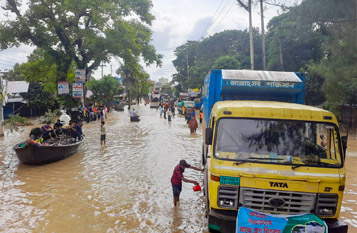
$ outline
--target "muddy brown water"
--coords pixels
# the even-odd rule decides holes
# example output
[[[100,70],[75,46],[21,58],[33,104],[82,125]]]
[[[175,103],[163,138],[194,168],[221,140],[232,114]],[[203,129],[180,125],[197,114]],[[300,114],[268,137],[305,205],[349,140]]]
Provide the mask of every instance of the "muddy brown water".
[[[99,121],[83,125],[86,140],[76,154],[62,161],[42,166],[31,166],[20,164],[11,146],[28,137],[31,127],[24,127],[22,132],[8,133],[0,142],[0,232],[176,232],[207,232],[207,220],[204,215],[204,198],[202,192],[193,192],[192,184],[184,183],[179,208],[173,208],[172,191],[170,181],[173,169],[180,159],[186,159],[190,164],[200,167],[201,159],[202,132],[200,127],[196,134],[191,135],[183,118],[177,116],[170,122],[159,117],[159,112],[144,105],[134,106],[141,117],[141,122],[129,123],[129,112],[110,112],[106,122],[107,130],[107,146],[100,147],[100,126]],[[347,181],[341,218],[351,226],[349,232],[357,232],[357,157],[347,157]],[[188,178],[202,181],[202,173],[187,168],[184,175]],[[349,144],[350,148],[357,144],[356,136],[350,138]]]

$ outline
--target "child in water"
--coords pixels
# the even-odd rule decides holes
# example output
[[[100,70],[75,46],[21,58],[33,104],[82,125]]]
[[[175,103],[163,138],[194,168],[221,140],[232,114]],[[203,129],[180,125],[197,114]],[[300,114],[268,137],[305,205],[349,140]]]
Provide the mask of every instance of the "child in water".
[[[103,120],[101,123],[101,130],[100,128],[101,136],[101,147],[103,144],[103,142],[105,146],[106,144],[106,130],[105,123]]]

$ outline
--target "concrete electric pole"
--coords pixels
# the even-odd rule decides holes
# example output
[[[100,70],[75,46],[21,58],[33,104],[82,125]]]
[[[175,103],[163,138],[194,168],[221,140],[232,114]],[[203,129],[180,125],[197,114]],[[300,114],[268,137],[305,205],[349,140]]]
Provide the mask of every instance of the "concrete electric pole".
[[[246,10],[248,11],[249,15],[249,23],[250,41],[250,56],[251,70],[254,70],[254,50],[253,35],[252,18],[252,13],[251,0],[248,0],[248,6],[241,1],[242,0],[237,0],[240,5]]]

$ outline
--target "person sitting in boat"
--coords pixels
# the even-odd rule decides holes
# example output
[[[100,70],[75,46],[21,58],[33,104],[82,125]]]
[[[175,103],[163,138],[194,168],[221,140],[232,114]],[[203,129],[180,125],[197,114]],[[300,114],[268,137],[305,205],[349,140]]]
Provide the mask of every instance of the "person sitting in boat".
[[[54,140],[55,135],[53,130],[51,126],[50,127],[51,122],[49,120],[46,125],[42,126],[42,134],[43,140],[47,140],[49,139]]]
[[[76,141],[80,140],[82,136],[82,130],[80,126],[75,120],[72,124],[71,129],[71,136],[76,139]]]
[[[62,129],[63,124],[62,126],[61,122],[59,118],[56,123],[55,122],[53,129],[54,127],[54,131],[57,136],[62,134],[63,130]]]
[[[30,139],[29,138],[29,143],[37,145],[41,145],[43,142],[42,134],[42,130],[39,128],[33,128],[30,133],[29,137]]]

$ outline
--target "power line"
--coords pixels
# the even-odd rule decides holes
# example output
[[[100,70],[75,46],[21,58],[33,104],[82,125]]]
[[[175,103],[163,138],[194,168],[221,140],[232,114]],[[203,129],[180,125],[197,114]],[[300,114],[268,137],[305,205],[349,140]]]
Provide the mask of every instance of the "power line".
[[[206,33],[208,29],[212,24],[217,12],[218,12],[218,10],[221,6],[223,2],[223,0],[221,0],[221,1],[212,18],[210,22],[208,23],[206,28],[203,32],[200,38],[202,38]]]
[[[218,26],[219,26],[222,21],[227,15],[231,10],[233,6],[235,3],[236,2],[233,2],[228,10],[221,20],[220,20],[218,24],[216,24],[216,26],[212,31],[213,33]]]
[[[216,23],[216,19],[217,21],[220,17],[222,13],[226,8],[229,2],[230,1],[227,1],[221,10],[218,14],[216,18],[213,20],[213,22],[207,30],[207,34],[210,34],[208,32],[211,27]]]

